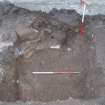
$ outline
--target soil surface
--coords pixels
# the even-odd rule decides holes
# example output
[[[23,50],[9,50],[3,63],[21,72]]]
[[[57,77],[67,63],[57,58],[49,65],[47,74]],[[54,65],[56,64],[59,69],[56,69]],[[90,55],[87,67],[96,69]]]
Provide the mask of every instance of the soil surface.
[[[104,66],[105,62],[104,49],[104,42],[105,36],[104,38],[105,28],[105,16],[101,15],[91,16],[86,16],[85,24],[86,32],[84,36],[80,37],[79,29],[81,18],[82,17],[73,10],[58,10],[54,9],[48,14],[40,11],[34,12],[36,11],[31,11],[16,7],[11,4],[4,4],[0,3],[0,45],[1,43],[0,52],[0,94],[1,92],[0,99],[1,101],[36,101],[32,102],[25,103],[32,105],[41,104],[62,105],[60,104],[80,105],[84,104],[85,105],[105,105],[104,99],[105,93],[105,75]],[[79,72],[79,74],[71,74],[67,75],[67,74],[61,75],[63,74],[51,75],[36,75],[31,72],[48,72],[50,71],[58,72],[63,71]],[[21,105],[21,102],[15,103],[9,103],[12,104]],[[3,104],[8,105],[8,103],[1,103],[0,104],[3,105]],[[55,47],[59,46],[59,48]]]

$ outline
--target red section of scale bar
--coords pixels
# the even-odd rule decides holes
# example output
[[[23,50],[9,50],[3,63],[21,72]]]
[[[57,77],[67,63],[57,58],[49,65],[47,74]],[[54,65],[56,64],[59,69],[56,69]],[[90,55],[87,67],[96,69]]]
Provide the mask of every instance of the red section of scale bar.
[[[86,32],[84,23],[81,23],[80,26],[80,37],[84,37],[85,33]]]
[[[78,74],[80,72],[53,72],[53,74]]]

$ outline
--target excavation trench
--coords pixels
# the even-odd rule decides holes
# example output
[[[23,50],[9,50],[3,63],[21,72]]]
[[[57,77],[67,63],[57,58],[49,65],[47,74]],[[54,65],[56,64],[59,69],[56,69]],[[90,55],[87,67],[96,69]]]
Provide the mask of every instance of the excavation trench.
[[[10,26],[11,31],[7,31],[3,34],[4,36],[2,37],[4,42],[9,40],[10,41],[15,42],[15,45],[4,49],[3,50],[0,55],[1,60],[0,63],[0,77],[0,94],[1,92],[0,99],[2,101],[14,101],[18,100],[27,101],[43,101],[47,102],[48,101],[65,100],[71,97],[75,99],[83,99],[85,100],[94,99],[105,95],[103,92],[105,88],[104,87],[104,76],[102,68],[97,66],[96,57],[96,42],[94,42],[92,38],[92,34],[96,30],[92,30],[93,26],[102,24],[101,22],[104,20],[105,16],[95,16],[91,17],[87,16],[86,19],[86,26],[87,32],[83,38],[80,37],[79,30],[79,26],[80,16],[75,11],[71,10],[72,11],[63,10],[57,11],[59,10],[54,10],[48,14],[40,12],[33,12],[19,8],[15,7],[11,7],[11,11],[5,16],[3,23],[2,28],[6,25]],[[36,75],[31,72],[61,72],[59,71],[80,72],[79,74],[68,74],[40,75]],[[13,35],[10,34],[14,31]],[[1,32],[2,34],[2,30],[0,30]],[[10,36],[8,39],[8,35]],[[5,23],[10,22],[7,24]]]

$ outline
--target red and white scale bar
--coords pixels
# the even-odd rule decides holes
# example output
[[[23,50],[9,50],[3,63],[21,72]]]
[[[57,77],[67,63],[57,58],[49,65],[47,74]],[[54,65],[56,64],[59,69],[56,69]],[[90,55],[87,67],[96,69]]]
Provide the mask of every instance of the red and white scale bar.
[[[32,74],[40,74],[45,75],[58,74],[80,74],[80,72],[32,72]]]
[[[86,31],[85,29],[85,25],[84,22],[86,9],[86,4],[85,0],[81,0],[81,5],[83,6],[83,10],[82,19],[80,26],[80,36],[83,37]]]

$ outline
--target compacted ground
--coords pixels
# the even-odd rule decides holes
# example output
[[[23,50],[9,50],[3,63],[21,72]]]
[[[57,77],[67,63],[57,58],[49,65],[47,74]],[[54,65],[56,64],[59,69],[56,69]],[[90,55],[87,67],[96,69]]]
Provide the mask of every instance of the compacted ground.
[[[86,105],[104,105],[105,88],[105,84],[104,79],[105,81],[104,60],[101,58],[104,58],[104,52],[103,54],[104,44],[104,38],[98,36],[103,36],[105,32],[104,28],[105,22],[105,16],[101,15],[91,16],[86,16],[85,24],[86,32],[84,36],[80,38],[79,28],[80,22],[82,17],[73,10],[58,10],[54,9],[49,13],[44,13],[40,11],[34,12],[20,8],[16,7],[11,4],[0,4],[0,45],[1,43],[0,52],[0,100],[3,101],[30,101],[26,104],[34,105],[35,104],[62,104],[79,105],[85,104]],[[32,72],[48,72],[50,71],[58,72],[62,71],[79,72],[78,74],[71,74],[41,75],[36,75]],[[22,104],[21,102],[13,103],[14,104]],[[35,102],[39,100],[39,103]],[[6,105],[7,103],[3,103]]]

